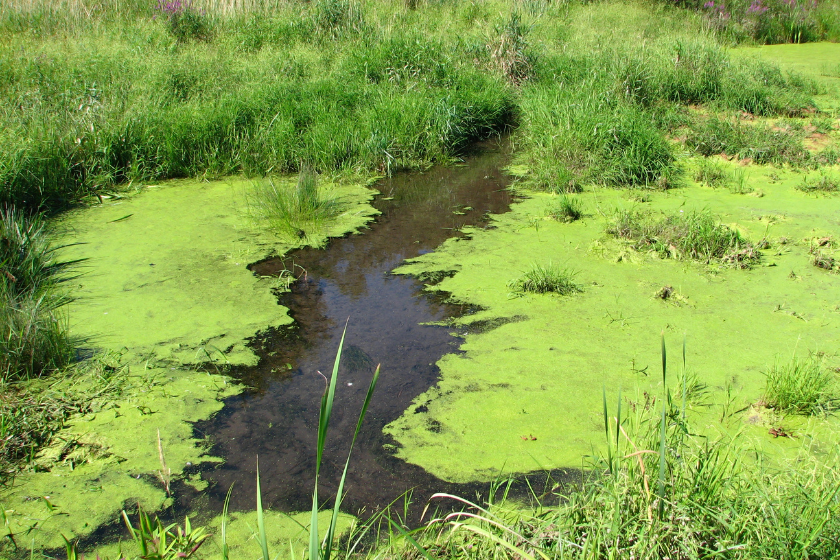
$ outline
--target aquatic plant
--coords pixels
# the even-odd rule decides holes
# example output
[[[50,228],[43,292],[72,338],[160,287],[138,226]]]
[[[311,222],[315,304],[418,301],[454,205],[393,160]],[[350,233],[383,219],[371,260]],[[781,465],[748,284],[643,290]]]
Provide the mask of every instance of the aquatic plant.
[[[37,216],[27,216],[9,207],[0,211],[0,311],[0,382],[39,376],[62,367],[69,362],[73,354],[73,342],[67,331],[66,319],[61,310],[72,299],[60,285],[71,278],[69,272],[79,261],[61,261],[57,255],[58,247],[54,246],[41,218]]]
[[[838,400],[836,375],[817,359],[813,357],[803,359],[795,357],[788,362],[777,362],[765,373],[766,381],[763,400],[767,406],[785,412],[796,412],[806,414],[824,413],[834,408]]]
[[[830,194],[840,192],[840,179],[827,173],[821,173],[818,179],[809,183],[807,177],[803,177],[802,183],[797,184],[795,188],[803,192],[811,194]]]
[[[555,202],[550,205],[547,209],[547,216],[555,220],[565,222],[572,222],[581,218],[583,214],[583,209],[582,204],[579,199],[568,195],[563,195]]]
[[[535,293],[539,294],[548,293],[555,293],[561,295],[568,295],[582,291],[581,287],[574,282],[575,272],[550,262],[545,265],[533,264],[530,269],[518,277],[508,282],[508,287],[514,294]]]
[[[299,174],[296,184],[292,187],[269,179],[257,182],[248,197],[249,212],[257,219],[266,221],[272,228],[293,238],[305,239],[309,232],[318,231],[328,220],[337,216],[343,211],[343,206],[339,201],[319,187],[316,173],[306,166]]]
[[[719,162],[705,158],[699,160],[697,171],[694,176],[694,180],[707,186],[712,187],[719,187],[726,186],[729,182],[730,178],[724,166]]]
[[[721,223],[707,210],[700,211],[692,210],[669,216],[657,216],[652,211],[631,209],[617,211],[608,225],[606,231],[613,236],[629,240],[636,250],[650,250],[656,252],[661,258],[691,259],[707,263],[717,262],[741,268],[748,268],[757,262],[760,257],[759,251],[737,231]]]

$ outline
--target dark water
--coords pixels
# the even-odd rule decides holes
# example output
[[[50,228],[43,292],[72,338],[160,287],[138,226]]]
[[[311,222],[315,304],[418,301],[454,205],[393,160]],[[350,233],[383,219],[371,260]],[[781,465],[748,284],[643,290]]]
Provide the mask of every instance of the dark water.
[[[296,325],[261,336],[253,343],[260,357],[259,366],[232,372],[252,389],[227,401],[223,410],[211,420],[197,425],[198,436],[208,436],[213,443],[212,454],[224,458],[224,465],[202,474],[211,483],[208,507],[218,509],[229,486],[236,483],[230,506],[235,510],[254,509],[256,461],[258,455],[264,504],[273,509],[297,511],[311,508],[318,413],[325,380],[317,371],[330,374],[344,324],[349,319],[335,406],[322,469],[321,496],[334,496],[360,409],[376,364],[381,364],[382,373],[351,462],[343,509],[352,513],[377,511],[411,488],[419,509],[433,492],[453,492],[473,496],[487,485],[452,485],[436,479],[422,469],[397,459],[382,447],[388,443],[381,429],[409,408],[413,399],[434,384],[440,372],[434,364],[446,353],[457,352],[460,341],[454,328],[424,325],[470,311],[423,293],[421,281],[389,272],[405,260],[431,251],[466,225],[487,226],[487,216],[507,211],[511,202],[509,179],[499,169],[509,158],[503,147],[491,145],[484,153],[469,158],[464,165],[434,168],[422,173],[401,174],[375,185],[382,194],[373,204],[383,213],[361,234],[333,240],[325,250],[305,249],[249,266],[256,275],[275,275],[290,269],[302,277],[278,301],[289,308]]]

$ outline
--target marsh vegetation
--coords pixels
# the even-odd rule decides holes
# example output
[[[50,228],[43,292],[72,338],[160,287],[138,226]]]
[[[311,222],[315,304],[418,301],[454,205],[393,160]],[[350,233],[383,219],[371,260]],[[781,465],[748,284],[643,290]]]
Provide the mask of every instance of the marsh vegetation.
[[[206,181],[236,173],[248,179],[247,212],[258,227],[275,232],[289,247],[324,243],[326,229],[357,206],[336,194],[334,185],[460,162],[479,139],[510,134],[521,192],[536,199],[530,209],[496,221],[497,230],[446,223],[462,237],[440,249],[457,255],[457,262],[418,274],[437,279],[458,303],[500,326],[506,316],[522,318],[525,345],[503,340],[510,355],[529,344],[516,363],[504,362],[498,339],[481,366],[476,345],[441,366],[440,384],[411,415],[421,451],[461,437],[462,476],[487,476],[495,444],[529,457],[566,466],[573,463],[544,441],[583,442],[591,427],[591,397],[572,376],[582,368],[596,369],[617,385],[604,390],[603,445],[587,457],[579,482],[549,483],[532,497],[533,509],[505,501],[505,485],[495,487],[487,504],[456,500],[467,509],[415,530],[390,509],[357,526],[345,556],[453,558],[558,558],[833,557],[840,554],[837,450],[826,452],[819,443],[834,435],[838,388],[833,355],[779,361],[761,370],[754,364],[775,352],[781,336],[758,341],[740,319],[729,331],[754,340],[737,365],[705,377],[683,371],[678,387],[667,388],[664,345],[662,386],[629,350],[630,370],[591,357],[625,352],[628,329],[656,313],[668,330],[687,323],[711,337],[712,297],[689,299],[708,285],[730,282],[742,292],[724,292],[741,314],[762,313],[768,327],[794,340],[798,324],[835,323],[822,297],[836,288],[835,223],[826,219],[838,192],[837,110],[824,100],[837,96],[834,65],[808,76],[730,51],[729,46],[840,39],[840,8],[836,1],[760,0],[727,2],[601,2],[413,0],[395,4],[347,0],[280,1],[12,0],[0,6],[0,479],[11,488],[15,476],[94,464],[112,452],[104,443],[55,438],[70,419],[89,418],[105,409],[159,420],[158,412],[136,402],[151,386],[175,384],[177,372],[161,383],[143,378],[149,368],[181,372],[177,359],[159,360],[149,348],[127,350],[139,380],[127,391],[129,365],[107,353],[88,358],[71,334],[69,311],[80,262],[62,258],[63,245],[48,220],[68,208],[122,204],[150,183],[178,177]],[[139,529],[125,519],[143,557],[168,559],[208,553],[204,529],[177,528],[141,513]],[[457,407],[433,404],[461,394],[481,393],[481,427],[444,416]],[[793,456],[787,441],[799,436],[790,421],[823,420],[812,447]],[[308,554],[323,558],[332,545],[336,516],[319,543],[317,480]],[[778,263],[792,268],[771,286],[780,300],[772,313],[758,273]],[[201,248],[230,269],[263,257],[238,249]],[[202,333],[200,347],[217,375],[228,371],[228,345],[216,349]],[[117,284],[124,293],[167,280],[143,254],[142,281]],[[575,409],[578,433],[530,433],[557,426],[557,408]],[[760,407],[771,419],[744,437],[740,412]],[[639,388],[610,415],[605,395],[625,382]],[[23,555],[3,503],[0,510],[8,536],[0,551]],[[535,332],[555,337],[574,350],[530,347]],[[159,468],[128,475],[163,481],[164,453],[158,432]],[[570,334],[592,324],[603,351]],[[651,277],[615,267],[628,252]],[[767,232],[786,221],[792,238],[776,245]],[[480,268],[489,279],[465,288],[456,282]],[[548,407],[534,394],[553,395],[564,403],[532,415],[530,407]],[[715,434],[701,433],[691,415],[714,418]],[[756,430],[782,448],[777,457],[756,443]],[[507,414],[490,438],[480,430],[496,414]],[[318,427],[317,468],[321,467],[327,426]],[[259,554],[269,560],[260,508]],[[780,198],[756,203],[765,193],[784,182]],[[193,341],[171,336],[164,343],[193,350]],[[581,272],[569,254],[598,261]],[[439,211],[458,217],[473,208],[463,204]],[[439,458],[426,455],[415,461],[432,472]],[[332,405],[338,362],[322,408]],[[761,371],[765,388],[757,390],[749,374]],[[449,370],[472,360],[472,371]],[[532,311],[546,324],[527,324]],[[824,340],[808,329],[809,345]],[[678,313],[698,309],[691,321]]]

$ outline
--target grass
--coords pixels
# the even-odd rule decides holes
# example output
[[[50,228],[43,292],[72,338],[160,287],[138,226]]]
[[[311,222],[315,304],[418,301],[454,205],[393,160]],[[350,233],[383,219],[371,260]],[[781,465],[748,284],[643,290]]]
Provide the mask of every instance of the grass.
[[[537,293],[535,294],[554,293],[561,295],[569,295],[582,291],[581,287],[573,281],[576,273],[549,262],[545,265],[535,264],[527,271],[517,278],[512,280],[507,284],[514,294]]]
[[[704,158],[699,161],[697,170],[694,177],[694,180],[705,185],[713,188],[727,186],[730,182],[730,176],[725,167],[719,162]]]
[[[658,5],[550,3],[415,3],[402,7],[352,0],[321,0],[301,6],[270,0],[216,3],[197,1],[189,8],[157,8],[139,0],[67,0],[63,3],[17,0],[0,7],[0,131],[0,201],[32,209],[57,210],[131,184],[177,177],[208,177],[240,172],[253,176],[300,171],[305,165],[320,173],[353,172],[384,173],[453,160],[476,140],[518,128],[523,161],[530,167],[533,186],[554,192],[573,192],[588,184],[668,188],[678,176],[674,148],[665,135],[690,104],[763,115],[797,114],[811,105],[809,84],[782,74],[777,68],[755,62],[732,63],[719,41],[704,28],[703,20],[680,9]]]
[[[796,189],[809,194],[831,194],[840,192],[840,179],[828,174],[822,173],[819,178],[812,182],[808,181],[806,176],[802,182],[796,185]]]
[[[764,400],[769,407],[785,412],[808,414],[824,413],[833,409],[837,401],[837,376],[818,360],[813,358],[804,359],[795,358],[785,363],[776,363],[766,373],[766,383]]]
[[[568,195],[563,195],[558,201],[550,205],[547,210],[547,216],[557,221],[566,222],[571,222],[579,220],[583,215],[583,206],[579,199]]]
[[[343,212],[343,205],[318,185],[317,175],[311,169],[305,168],[300,173],[296,184],[292,187],[276,183],[270,179],[257,182],[249,196],[248,202],[249,210],[254,218],[267,222],[272,228],[293,238],[305,239],[309,234],[317,232],[330,220]]]
[[[699,211],[691,210],[672,216],[658,216],[648,210],[618,210],[607,227],[607,232],[613,236],[631,241],[634,249],[654,251],[662,258],[687,259],[708,263],[717,263],[747,269],[760,259],[760,252],[737,231],[721,223],[707,210]]]
[[[802,143],[802,134],[788,130],[774,129],[764,125],[749,124],[737,119],[721,118],[716,115],[697,121],[690,126],[685,142],[687,146],[699,154],[707,157],[722,154],[743,159],[748,159],[757,164],[767,164],[801,166],[808,164],[813,159]]]
[[[0,334],[0,383],[40,376],[66,366],[73,356],[74,342],[68,334],[65,314],[62,309],[71,299],[61,285],[72,277],[70,272],[77,262],[60,261],[56,253],[59,248],[54,245],[41,218],[28,216],[8,207],[0,213]]]

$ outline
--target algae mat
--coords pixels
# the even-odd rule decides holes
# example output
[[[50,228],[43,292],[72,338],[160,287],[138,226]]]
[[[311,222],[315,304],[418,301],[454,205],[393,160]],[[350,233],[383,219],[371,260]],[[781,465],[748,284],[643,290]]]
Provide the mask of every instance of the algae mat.
[[[173,360],[183,364],[216,360],[228,363],[255,363],[256,357],[243,343],[259,331],[292,322],[271,291],[277,281],[256,278],[245,266],[266,256],[281,254],[304,243],[298,239],[294,244],[265,231],[247,217],[245,198],[251,182],[244,180],[228,180],[208,183],[185,182],[149,189],[131,200],[111,202],[69,214],[59,226],[66,230],[65,242],[76,243],[65,251],[65,257],[86,259],[87,270],[74,294],[79,299],[70,309],[72,334],[89,338],[91,345],[115,349],[126,348],[139,358]],[[308,243],[320,244],[328,237],[352,232],[367,223],[376,211],[367,204],[374,192],[361,185],[327,186],[346,204],[347,210]]]
[[[138,504],[152,512],[168,503],[167,484],[182,477],[189,465],[219,460],[206,454],[204,443],[194,438],[192,422],[208,418],[222,408],[222,399],[241,390],[222,375],[194,371],[184,365],[195,363],[249,364],[257,359],[245,343],[260,331],[292,322],[271,291],[284,286],[255,276],[246,265],[267,256],[281,254],[306,242],[316,245],[364,226],[376,212],[368,203],[375,192],[361,184],[324,186],[345,202],[345,212],[310,238],[289,242],[248,219],[244,199],[251,182],[239,178],[207,183],[178,181],[144,189],[135,196],[68,213],[54,224],[64,244],[63,258],[86,259],[73,293],[78,298],[69,312],[71,333],[85,338],[88,346],[109,352],[109,360],[119,360],[112,375],[119,388],[114,399],[92,413],[72,419],[37,459],[40,471],[21,473],[0,495],[0,505],[5,514],[0,536],[7,536],[0,552],[61,547],[63,536],[71,538],[88,535],[99,526],[117,521],[120,509]],[[184,481],[200,487],[201,479]]]
[[[809,248],[812,240],[840,236],[840,198],[814,198],[794,190],[798,174],[769,168],[751,168],[750,183],[766,192],[761,199],[693,185],[665,193],[650,194],[650,203],[633,202],[621,191],[599,189],[579,195],[587,216],[569,225],[544,218],[557,197],[537,193],[494,221],[495,229],[470,231],[471,240],[452,239],[436,252],[422,256],[396,271],[402,273],[456,272],[430,289],[450,293],[453,299],[479,306],[484,310],[461,321],[500,325],[484,333],[467,335],[459,353],[440,360],[441,381],[385,430],[398,441],[397,455],[445,479],[458,482],[492,478],[501,470],[519,472],[545,468],[580,467],[584,457],[603,442],[602,387],[613,404],[620,388],[628,400],[644,400],[644,391],[661,395],[660,335],[663,331],[675,357],[686,333],[689,367],[708,388],[707,403],[693,409],[709,432],[743,424],[758,448],[799,445],[810,439],[773,440],[765,424],[746,425],[747,407],[762,397],[763,372],[778,359],[787,361],[794,353],[825,352],[830,365],[836,367],[840,324],[840,275],[812,266]],[[607,219],[616,208],[640,205],[670,214],[707,208],[757,242],[766,234],[772,246],[765,250],[761,265],[752,270],[718,268],[637,253],[604,233]],[[574,269],[583,293],[570,296],[512,294],[507,283],[534,265],[552,262]],[[798,433],[822,433],[836,425],[835,419],[786,419],[784,424]],[[654,295],[664,286],[672,286],[675,294],[666,301]],[[678,367],[674,367],[670,381],[676,388]]]

